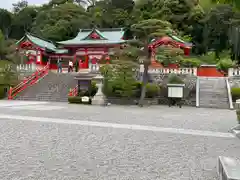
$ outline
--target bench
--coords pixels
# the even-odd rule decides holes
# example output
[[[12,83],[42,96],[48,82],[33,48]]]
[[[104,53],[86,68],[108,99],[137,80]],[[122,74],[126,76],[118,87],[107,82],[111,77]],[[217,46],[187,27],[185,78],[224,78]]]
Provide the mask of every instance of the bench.
[[[227,157],[219,156],[218,161],[218,171],[220,178],[218,179],[223,180],[240,180],[240,162],[232,158]]]

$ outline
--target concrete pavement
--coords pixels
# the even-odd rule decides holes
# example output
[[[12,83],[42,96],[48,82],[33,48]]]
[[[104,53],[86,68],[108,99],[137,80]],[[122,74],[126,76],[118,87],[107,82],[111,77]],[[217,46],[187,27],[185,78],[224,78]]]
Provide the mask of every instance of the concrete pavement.
[[[186,180],[190,179],[209,180],[217,180],[217,157],[221,155],[240,158],[240,141],[227,131],[237,123],[234,111],[209,109],[200,109],[185,107],[181,109],[162,106],[146,108],[115,106],[105,107],[72,105],[60,103],[24,103],[20,101],[13,101],[6,106],[8,102],[0,101],[0,108],[0,179],[49,180],[55,179],[60,180],[77,180],[82,179],[101,180],[130,179],[156,180]]]

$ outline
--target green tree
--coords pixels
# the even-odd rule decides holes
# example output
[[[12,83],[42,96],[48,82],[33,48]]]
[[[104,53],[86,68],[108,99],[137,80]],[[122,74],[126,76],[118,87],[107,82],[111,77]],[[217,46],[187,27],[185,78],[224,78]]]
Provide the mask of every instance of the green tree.
[[[39,12],[33,25],[32,30],[35,34],[37,34],[42,37],[53,40],[58,41],[65,40],[73,37],[77,35],[79,28],[89,28],[92,22],[91,21],[90,14],[86,12],[85,11],[83,7],[75,5],[76,4],[70,3],[64,3],[66,4],[61,4],[54,8],[49,9]]]
[[[28,1],[26,0],[21,0],[16,3],[11,4],[13,5],[13,12],[16,13],[20,12],[20,11],[28,6]]]
[[[143,106],[143,102],[146,95],[146,86],[148,82],[148,72],[149,66],[151,62],[150,57],[151,59],[151,50],[148,46],[152,39],[157,38],[158,38],[165,35],[170,32],[171,32],[171,25],[169,22],[156,19],[148,19],[150,20],[145,20],[139,22],[139,23],[131,25],[131,29],[134,33],[142,42],[144,46],[143,47],[143,54],[144,58],[143,63],[144,64],[143,81],[142,87],[140,100],[139,103],[140,106]]]
[[[207,40],[208,40],[207,44],[209,49],[214,49],[216,56],[217,59],[221,58],[220,57],[220,53],[225,49],[229,47],[229,31],[231,26],[232,20],[234,16],[234,12],[231,6],[229,5],[222,5],[220,4],[210,11],[206,17],[206,21],[205,22],[206,26],[205,27],[208,32],[207,33]]]
[[[8,11],[4,9],[0,9],[0,28],[6,39],[8,39],[11,28],[12,22],[12,14]]]
[[[10,35],[11,38],[15,39],[19,39],[24,36],[25,32],[29,32],[30,31],[32,27],[38,12],[38,9],[35,7],[29,6],[21,10],[17,13],[14,14],[13,19],[12,27]]]
[[[1,30],[0,31],[0,59],[1,61],[4,57],[5,53],[5,39],[3,34]]]

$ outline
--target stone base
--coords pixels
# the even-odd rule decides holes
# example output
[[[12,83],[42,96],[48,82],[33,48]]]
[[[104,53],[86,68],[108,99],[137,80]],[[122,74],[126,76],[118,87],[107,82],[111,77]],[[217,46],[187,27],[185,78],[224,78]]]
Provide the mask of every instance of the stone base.
[[[94,96],[92,100],[92,105],[105,105],[105,97],[103,96]]]
[[[234,134],[234,135],[240,139],[240,124],[236,126],[231,129],[230,132]]]

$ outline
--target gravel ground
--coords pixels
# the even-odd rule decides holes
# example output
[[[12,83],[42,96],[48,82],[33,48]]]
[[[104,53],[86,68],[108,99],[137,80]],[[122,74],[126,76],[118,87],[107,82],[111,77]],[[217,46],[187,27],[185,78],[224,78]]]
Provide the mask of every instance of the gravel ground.
[[[230,138],[188,135],[172,133],[124,129],[119,129],[111,127],[103,127],[83,126],[75,124],[66,124],[47,122],[27,121],[19,120],[13,117],[12,119],[6,119],[0,118],[0,179],[7,180],[126,180],[217,180],[217,156],[226,156],[240,158],[240,140],[236,138]],[[105,108],[101,107],[67,105],[59,103],[37,104],[22,104],[16,107],[17,104],[13,104],[8,107],[2,107],[0,102],[1,109],[0,114],[5,114],[19,116],[33,116],[33,119],[37,117],[44,117],[64,119],[70,123],[71,119],[115,123],[145,125],[150,125],[158,127],[173,128],[180,128],[198,130],[204,130],[227,133],[230,128],[236,124],[236,118],[233,111],[208,109],[200,109],[185,107],[181,109],[177,108],[159,107],[144,108],[128,107],[118,107],[114,106]],[[43,106],[49,110],[43,110]],[[8,103],[2,102],[3,105]]]

